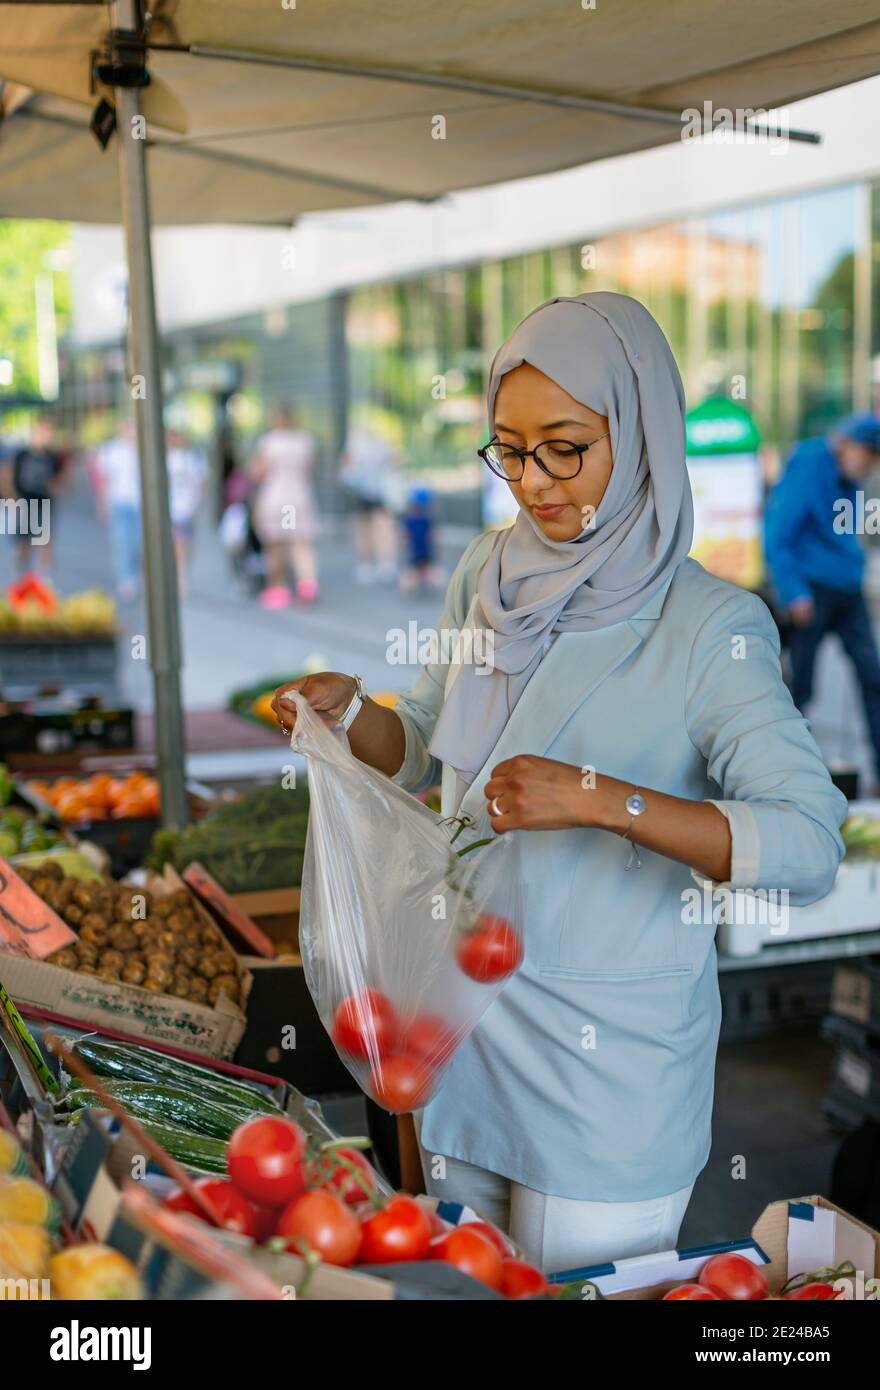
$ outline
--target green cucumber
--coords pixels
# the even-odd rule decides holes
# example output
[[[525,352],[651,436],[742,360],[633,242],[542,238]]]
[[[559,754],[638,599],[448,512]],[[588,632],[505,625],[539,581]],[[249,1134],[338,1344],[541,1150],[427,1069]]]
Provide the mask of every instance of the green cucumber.
[[[135,1081],[122,1081],[106,1079],[104,1085],[109,1094],[122,1105],[124,1109],[139,1119],[144,1117],[179,1125],[193,1133],[228,1141],[234,1130],[256,1113],[251,1108],[239,1106],[221,1105],[205,1095],[188,1092],[179,1087]],[[103,1104],[95,1093],[82,1085],[70,1089],[69,1097],[72,1107],[97,1106]]]
[[[264,1092],[245,1083],[238,1082],[198,1065],[133,1045],[82,1038],[74,1046],[73,1050],[97,1075],[114,1077],[120,1080],[138,1081],[184,1087],[196,1085],[202,1094],[222,1093],[216,1097],[219,1103],[224,1103],[221,1094],[230,1105],[249,1106],[251,1113],[279,1114],[281,1108]]]
[[[140,1122],[147,1133],[160,1144],[165,1151],[185,1167],[203,1173],[226,1175],[226,1143],[221,1140],[190,1132],[174,1124],[143,1118]]]
[[[165,1151],[169,1156],[175,1159],[187,1169],[197,1174],[226,1174],[226,1143],[221,1140],[190,1132],[178,1125],[139,1116],[138,1120],[142,1127]],[[86,1111],[87,1103],[83,1104],[69,1115],[69,1124],[76,1125]],[[97,1105],[97,1100],[93,1096],[93,1103]]]

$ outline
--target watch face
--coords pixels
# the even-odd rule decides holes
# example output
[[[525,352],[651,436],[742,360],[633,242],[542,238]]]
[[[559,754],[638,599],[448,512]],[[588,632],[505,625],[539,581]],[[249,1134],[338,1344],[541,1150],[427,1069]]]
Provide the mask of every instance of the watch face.
[[[644,797],[637,793],[634,793],[626,798],[625,806],[630,815],[637,816],[643,813],[646,808],[646,803]]]

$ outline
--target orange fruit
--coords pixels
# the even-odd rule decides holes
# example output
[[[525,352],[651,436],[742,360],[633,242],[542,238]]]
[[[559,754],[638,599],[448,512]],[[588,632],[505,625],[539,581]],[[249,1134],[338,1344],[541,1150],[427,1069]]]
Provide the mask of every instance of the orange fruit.
[[[150,814],[147,805],[143,798],[132,795],[119,800],[111,811],[111,817],[115,819],[132,818],[141,818]]]
[[[84,819],[88,813],[88,804],[77,791],[70,789],[60,795],[56,802],[56,810],[62,819],[74,821]]]

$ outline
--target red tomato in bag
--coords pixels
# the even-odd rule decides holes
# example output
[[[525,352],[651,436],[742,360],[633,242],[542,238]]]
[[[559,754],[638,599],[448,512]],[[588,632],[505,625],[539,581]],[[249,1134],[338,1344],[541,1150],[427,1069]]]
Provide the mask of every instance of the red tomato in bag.
[[[399,1036],[399,1020],[394,1008],[385,995],[374,989],[366,989],[343,1000],[338,1007],[334,1016],[331,1032],[334,1043],[343,1052],[354,1059],[374,1063],[394,1050]]]
[[[456,1045],[456,1033],[439,1015],[423,1014],[415,1017],[403,1025],[401,1031],[401,1050],[418,1056],[436,1066],[447,1060]]]
[[[405,1113],[418,1108],[429,1099],[435,1078],[433,1070],[419,1057],[409,1054],[398,1054],[384,1058],[376,1069],[372,1070],[368,1083],[368,1089],[374,1100],[383,1108],[394,1113]]]
[[[761,1269],[740,1253],[718,1254],[709,1260],[700,1273],[698,1283],[724,1300],[765,1300],[769,1291],[766,1277]]]
[[[288,1249],[298,1254],[316,1253],[328,1264],[346,1266],[354,1263],[361,1245],[362,1228],[357,1216],[333,1193],[320,1189],[314,1189],[299,1196],[282,1212],[277,1227],[277,1234],[285,1239]]]
[[[306,1149],[306,1136],[298,1125],[281,1116],[259,1115],[241,1124],[231,1136],[227,1150],[227,1166],[230,1178],[235,1187],[252,1201],[265,1206],[283,1207],[303,1191],[305,1183],[303,1161]]]
[[[462,936],[456,948],[456,958],[461,969],[467,976],[479,982],[490,983],[504,979],[516,972],[522,962],[524,953],[522,940],[518,932],[505,919],[483,913],[477,920],[475,927]]]
[[[368,1209],[361,1223],[362,1240],[358,1262],[379,1264],[427,1259],[431,1237],[429,1217],[424,1207],[412,1198],[402,1194],[392,1197],[381,1210]]]

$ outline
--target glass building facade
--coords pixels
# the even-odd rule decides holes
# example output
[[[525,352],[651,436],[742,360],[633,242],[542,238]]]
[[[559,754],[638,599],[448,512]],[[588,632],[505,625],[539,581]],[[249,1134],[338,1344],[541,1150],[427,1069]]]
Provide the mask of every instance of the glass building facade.
[[[371,410],[397,432],[412,469],[430,475],[443,492],[474,488],[472,453],[486,435],[482,392],[492,352],[525,313],[547,297],[604,289],[631,294],[647,305],[668,335],[692,406],[711,394],[731,394],[751,410],[764,440],[768,472],[796,439],[825,431],[840,415],[871,403],[871,361],[880,351],[880,187],[850,185],[678,222],[620,232],[582,243],[351,291],[347,311],[351,410]]]
[[[218,470],[227,469],[229,456],[245,457],[275,400],[293,404],[320,441],[322,503],[330,509],[345,506],[334,479],[348,426],[368,422],[395,440],[410,477],[434,488],[442,517],[469,525],[480,525],[481,468],[474,451],[487,438],[482,393],[493,351],[524,314],[547,297],[603,289],[633,294],[653,312],[671,341],[692,407],[709,395],[733,395],[752,413],[764,441],[763,461],[768,479],[795,439],[823,432],[848,410],[880,405],[872,364],[880,362],[880,184],[849,184],[638,229],[479,264],[445,267],[397,281],[368,284],[322,300],[174,333],[165,339],[169,404],[192,432],[213,444]],[[69,366],[66,402],[84,439],[95,433],[94,413],[107,416],[122,400],[125,361],[118,347],[78,352]]]

